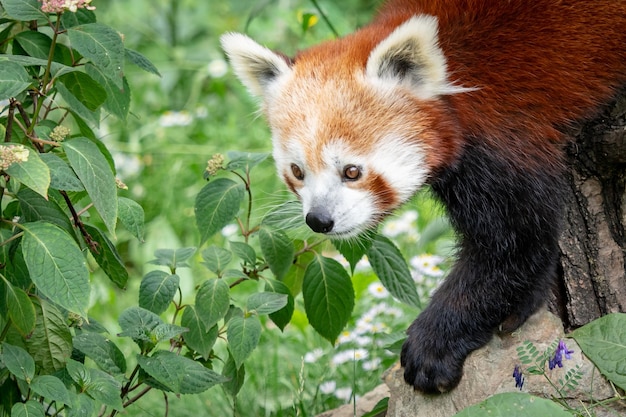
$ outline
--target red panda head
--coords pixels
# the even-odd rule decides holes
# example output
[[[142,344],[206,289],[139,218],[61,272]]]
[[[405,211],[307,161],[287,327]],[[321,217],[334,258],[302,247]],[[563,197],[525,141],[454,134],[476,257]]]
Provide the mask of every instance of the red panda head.
[[[288,186],[301,200],[307,224],[315,231],[339,237],[353,236],[374,226],[387,214],[411,197],[433,172],[452,162],[459,152],[460,142],[457,124],[445,101],[445,96],[465,90],[448,83],[445,58],[437,40],[437,19],[423,15],[412,18],[384,34],[379,27],[367,27],[345,38],[325,43],[302,52],[292,61],[258,44],[244,35],[232,33],[222,35],[221,42],[237,75],[251,93],[262,98],[262,107],[271,128],[273,140],[273,153],[278,172]]]

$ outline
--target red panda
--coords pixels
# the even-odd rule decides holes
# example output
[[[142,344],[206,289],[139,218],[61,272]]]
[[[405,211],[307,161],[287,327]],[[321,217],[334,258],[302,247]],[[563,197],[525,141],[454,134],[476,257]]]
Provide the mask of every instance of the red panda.
[[[291,59],[267,49],[242,34],[228,33],[220,39],[238,77],[254,96],[259,96],[272,133],[273,153],[279,175],[302,202],[306,222],[314,231],[338,238],[351,237],[373,227],[427,183],[445,206],[460,240],[456,263],[426,308],[411,325],[401,355],[405,380],[417,390],[432,394],[452,390],[461,379],[466,355],[487,343],[496,330],[512,331],[542,304],[556,273],[563,206],[564,131],[575,122],[590,118],[626,83],[626,0],[388,0],[370,24],[351,34],[304,50]]]

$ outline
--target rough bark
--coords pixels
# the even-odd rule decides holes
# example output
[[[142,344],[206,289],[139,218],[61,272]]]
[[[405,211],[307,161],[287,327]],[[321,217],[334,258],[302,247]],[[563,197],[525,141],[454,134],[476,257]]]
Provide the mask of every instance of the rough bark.
[[[559,313],[567,330],[577,328],[603,315],[613,312],[626,312],[626,96],[622,95],[614,105],[608,107],[600,117],[582,127],[567,149],[568,161],[568,183],[565,228],[560,240],[561,256],[561,270],[558,279],[558,288],[550,306]]]

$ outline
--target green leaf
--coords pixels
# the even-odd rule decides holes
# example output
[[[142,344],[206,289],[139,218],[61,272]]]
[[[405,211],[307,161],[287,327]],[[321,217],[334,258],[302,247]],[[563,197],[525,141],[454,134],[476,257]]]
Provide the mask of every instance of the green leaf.
[[[373,417],[382,416],[386,415],[386,413],[388,409],[388,405],[389,397],[385,397],[376,403],[376,404],[369,412],[365,413],[362,417]]]
[[[117,31],[103,24],[97,23],[91,23],[69,28],[67,31],[71,45],[84,57],[90,59],[95,66],[99,67],[106,77],[112,80],[118,88],[123,89],[123,68],[125,53],[125,49],[121,38]]]
[[[421,305],[414,282],[407,265],[402,255],[396,246],[388,239],[380,235],[376,235],[372,241],[372,245],[367,251],[367,255],[371,266],[385,288],[390,292],[392,296],[408,305],[419,308]]]
[[[94,415],[97,408],[100,408],[101,404],[98,403],[93,399],[85,393],[75,394],[77,393],[71,393],[72,401],[71,408],[66,409],[67,413],[66,417],[91,417]]]
[[[118,207],[117,188],[114,175],[107,160],[96,144],[86,138],[82,137],[63,142],[63,147],[67,155],[69,162],[84,186],[97,210],[111,235],[115,236],[115,229],[117,218]]]
[[[50,183],[50,187],[57,190],[73,191],[76,192],[84,191],[84,187],[70,166],[65,161],[55,154],[51,153],[45,153],[40,155],[40,157],[49,168],[51,176]]]
[[[89,122],[93,126],[99,126],[101,117],[99,109],[91,110],[80,100],[62,83],[56,83],[55,87],[67,105],[65,107],[74,117],[74,118],[78,125],[80,120],[83,123]]]
[[[18,287],[5,280],[4,284],[6,289],[5,293],[9,318],[13,324],[22,335],[27,337],[34,328],[36,322],[35,309],[27,293]]]
[[[156,343],[156,338],[153,331],[160,325],[164,324],[160,317],[148,310],[138,307],[130,307],[122,312],[118,320],[122,331],[119,335],[121,337],[130,337],[141,346],[143,342]]]
[[[142,54],[136,51],[126,48],[126,58],[131,62],[136,65],[140,68],[147,72],[151,73],[160,77],[161,75],[158,70],[150,60]]]
[[[196,217],[196,224],[201,236],[201,244],[203,244],[207,239],[227,225],[234,219],[239,210],[244,198],[244,185],[225,178],[219,178],[208,183],[197,195],[194,208]]]
[[[45,412],[42,404],[33,400],[29,400],[25,403],[17,403],[12,406],[11,411],[11,417],[45,417]]]
[[[31,354],[40,368],[42,374],[50,374],[63,369],[67,360],[71,356],[72,350],[72,337],[64,314],[59,311],[54,305],[34,298],[33,301],[36,313],[36,325],[30,337],[25,339],[26,348]]]
[[[52,45],[52,41],[50,37],[38,31],[29,30],[21,32],[15,35],[15,39],[27,54],[33,57],[47,60]]]
[[[205,360],[209,359],[212,350],[218,336],[218,326],[216,325],[207,330],[194,307],[190,305],[187,305],[184,310],[181,319],[181,325],[189,329],[189,330],[183,337],[188,347],[202,356]]]
[[[27,148],[29,152],[27,161],[25,161],[14,163],[5,170],[12,178],[17,180],[42,196],[47,199],[48,197],[47,193],[51,178],[50,177],[50,171],[48,167],[34,150]]]
[[[59,81],[64,84],[68,91],[84,105],[90,111],[95,111],[104,103],[107,98],[107,93],[103,87],[91,77],[85,73],[81,72],[72,72],[58,77]]]
[[[584,353],[596,366],[604,376],[622,389],[626,389],[626,331],[626,313],[614,313],[599,318],[576,330],[570,334],[576,341]]]
[[[159,249],[155,251],[155,259],[150,261],[149,263],[157,265],[166,266],[173,270],[180,267],[189,267],[186,261],[191,258],[196,251],[196,247],[188,247],[184,248],[180,248],[175,250],[169,249]]]
[[[276,279],[281,280],[286,274],[291,266],[294,262],[294,246],[291,239],[281,230],[274,230],[262,227],[259,231],[259,240],[264,257]]]
[[[108,374],[97,369],[87,368],[81,363],[71,359],[69,359],[66,368],[69,375],[79,386],[83,392],[85,392],[97,401],[116,410],[123,411],[123,404],[120,397],[121,383]]]
[[[30,77],[24,68],[20,65],[14,62],[2,59],[0,62],[0,100],[7,100],[13,97],[17,97],[21,93],[30,87]]]
[[[210,329],[221,319],[225,316],[228,311],[230,303],[230,291],[229,287],[223,280],[213,278],[206,281],[201,284],[196,294],[195,300],[196,312],[204,324],[206,330]]]
[[[14,346],[3,341],[2,346],[2,361],[11,374],[20,379],[27,382],[29,385],[35,374],[35,362],[31,355],[24,349],[18,346]]]
[[[236,316],[231,319],[228,324],[227,335],[229,350],[237,367],[238,369],[257,346],[260,339],[262,329],[260,321],[257,316],[252,316],[246,317]]]
[[[203,263],[208,269],[216,274],[216,275],[221,276],[222,272],[225,270],[232,259],[232,252],[215,245],[211,245],[205,249],[202,253]]]
[[[288,201],[270,209],[265,215],[262,221],[262,225],[278,230],[298,230],[298,233],[304,235],[311,232],[309,227],[305,224],[303,215],[302,206],[300,202],[296,200]]]
[[[287,297],[287,304],[281,309],[269,315],[270,319],[283,331],[287,324],[290,322],[293,315],[295,302],[290,290],[283,282],[275,280],[267,279],[265,286],[265,291],[269,291],[281,294],[285,294]]]
[[[41,10],[41,3],[36,0],[2,0],[1,3],[8,16],[16,20],[28,21],[32,20],[45,19],[46,15]]]
[[[242,152],[233,151],[226,153],[230,160],[225,169],[233,171],[240,169],[245,172],[249,172],[252,168],[260,163],[266,159],[271,154],[267,153],[258,153]]]
[[[243,260],[246,264],[251,265],[256,265],[256,253],[254,249],[248,243],[234,241],[230,241],[229,243],[232,251],[236,256]]]
[[[369,234],[364,234],[355,239],[347,240],[333,240],[332,242],[335,247],[344,257],[349,263],[353,274],[356,266],[356,265],[363,257],[372,245],[372,236]]]
[[[172,324],[168,323],[162,323],[155,328],[153,332],[154,337],[157,343],[160,342],[176,338],[189,330],[186,328]]]
[[[258,315],[270,314],[282,309],[288,304],[288,296],[285,294],[281,294],[273,292],[261,292],[259,293],[255,293],[250,296],[247,301],[246,309],[249,313],[254,311]]]
[[[93,247],[92,245],[88,245],[89,249],[95,260],[112,282],[116,284],[119,288],[124,289],[129,277],[126,267],[114,244],[97,228],[88,224],[84,224],[85,229],[97,245],[97,247]]]
[[[85,317],[90,295],[89,273],[84,256],[74,240],[65,231],[54,225],[44,222],[35,222],[23,224],[24,236],[21,243],[24,257],[31,279],[41,293],[60,306]]]
[[[524,393],[504,393],[497,394],[480,403],[465,409],[453,417],[482,417],[486,416],[495,417],[535,417],[539,416],[562,417],[571,417],[571,414],[552,401],[542,398],[537,397]]]
[[[86,8],[79,8],[76,12],[70,13],[63,13],[61,17],[62,26],[65,30],[79,25],[91,23],[96,23],[96,16],[94,11],[85,9]]]
[[[302,289],[306,314],[312,327],[322,336],[333,344],[347,323],[354,307],[354,292],[351,280],[345,269],[335,260],[317,254],[305,271]]]
[[[103,90],[106,96],[103,105],[105,110],[119,119],[125,121],[129,112],[131,95],[130,88],[125,77],[123,79],[123,88],[119,88],[111,79],[107,77],[101,69],[91,64],[87,64],[85,67],[87,74],[98,83]]]
[[[171,275],[163,271],[155,270],[147,273],[142,280],[139,291],[139,306],[151,311],[156,314],[160,314],[166,310],[172,301],[179,287],[179,276],[174,274]]]
[[[73,343],[75,348],[94,361],[98,367],[108,374],[119,375],[126,373],[126,361],[124,355],[116,345],[108,338],[98,333],[92,332],[83,332],[74,337]]]
[[[33,222],[41,220],[51,223],[61,228],[71,236],[74,234],[74,229],[67,214],[63,210],[54,200],[49,200],[43,197],[29,188],[23,187],[17,194],[18,199],[24,222]]]
[[[229,380],[222,384],[223,389],[230,395],[235,398],[243,385],[245,378],[245,365],[243,364],[239,367],[237,367],[232,355],[230,352],[228,358],[222,370],[222,375]]]
[[[52,375],[37,375],[29,386],[34,392],[44,398],[49,402],[55,401],[55,402],[67,405],[71,405],[71,401],[68,390],[60,379]]]
[[[126,229],[141,242],[144,243],[145,226],[144,219],[145,217],[143,208],[136,202],[130,199],[122,197],[118,197],[118,218]]]
[[[139,365],[144,371],[158,382],[177,394],[195,394],[203,392],[215,385],[225,382],[225,378],[211,370],[206,368],[199,363],[187,358],[179,356],[172,352],[160,350],[156,352],[150,357],[139,355],[137,357],[137,361]]]

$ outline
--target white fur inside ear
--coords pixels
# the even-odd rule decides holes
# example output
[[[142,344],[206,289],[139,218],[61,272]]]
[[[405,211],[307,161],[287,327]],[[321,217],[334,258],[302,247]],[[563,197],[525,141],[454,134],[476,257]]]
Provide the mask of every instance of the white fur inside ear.
[[[369,79],[382,81],[386,84],[405,85],[422,98],[428,98],[471,90],[466,88],[455,86],[448,82],[446,59],[438,43],[438,22],[436,17],[428,15],[419,15],[411,18],[399,26],[386,38],[375,47],[370,54],[366,68],[366,74]]]
[[[247,36],[237,33],[227,33],[221,36],[220,41],[223,49],[229,58],[234,71],[237,76],[253,95],[258,96],[263,96],[267,94],[269,85],[281,77],[291,72],[291,69],[286,59],[267,48],[257,43]]]

